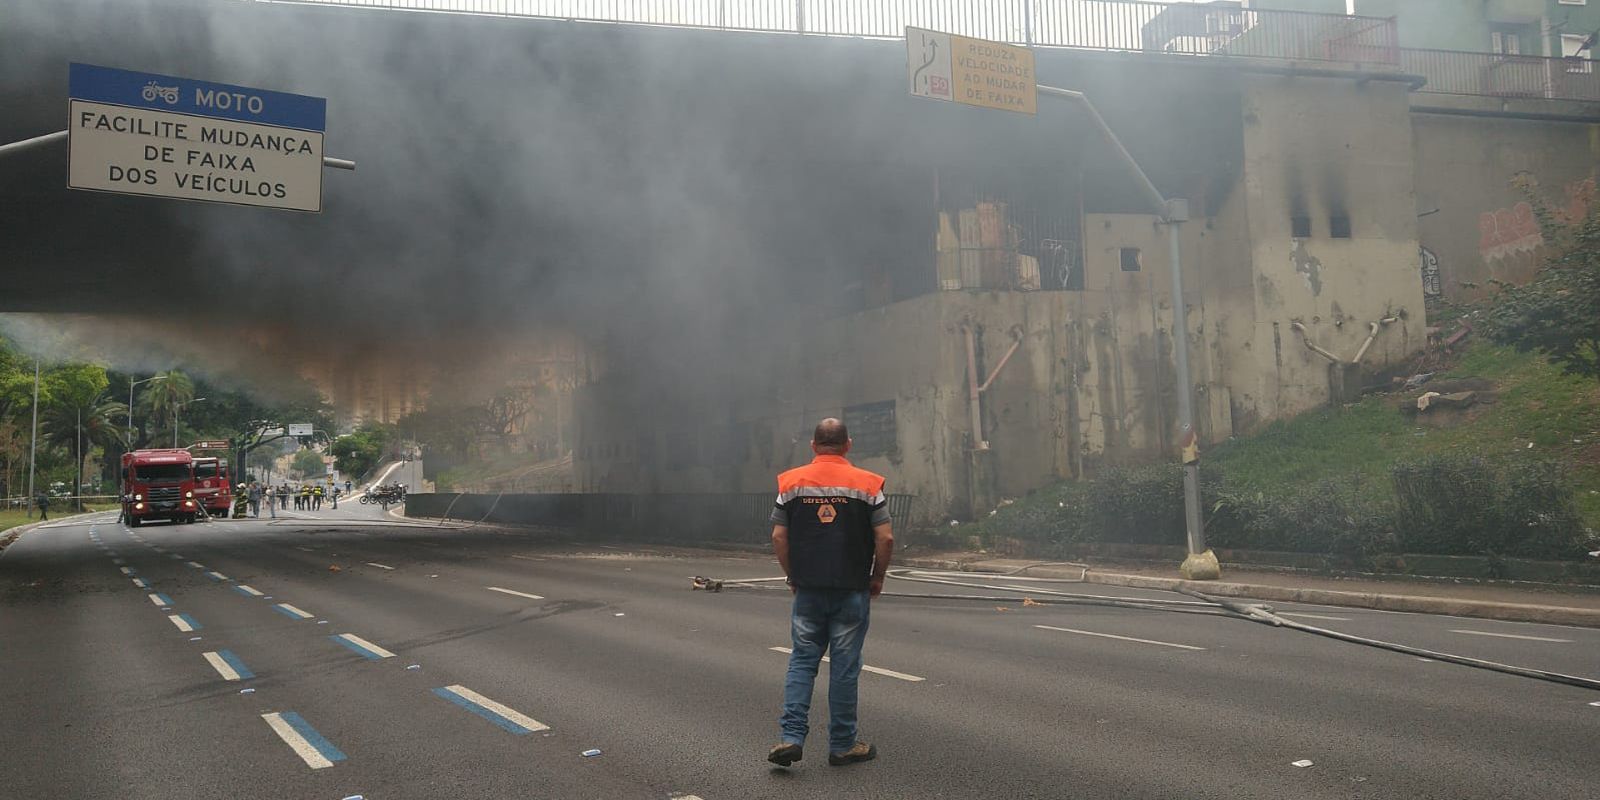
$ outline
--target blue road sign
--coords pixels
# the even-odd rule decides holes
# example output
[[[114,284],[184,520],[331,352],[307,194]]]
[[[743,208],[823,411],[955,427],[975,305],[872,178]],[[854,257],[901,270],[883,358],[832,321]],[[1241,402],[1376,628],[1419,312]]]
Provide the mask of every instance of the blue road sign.
[[[326,100],[322,98],[72,62],[69,66],[69,96],[73,99],[161,111],[210,117],[324,133],[326,122]]]

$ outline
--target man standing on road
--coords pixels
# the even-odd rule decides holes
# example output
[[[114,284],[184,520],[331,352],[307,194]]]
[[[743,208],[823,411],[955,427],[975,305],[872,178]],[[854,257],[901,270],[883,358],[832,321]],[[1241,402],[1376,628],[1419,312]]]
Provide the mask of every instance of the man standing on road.
[[[259,518],[259,513],[262,496],[262,490],[260,484],[256,482],[252,482],[249,486],[248,491],[248,501],[252,517]]]
[[[829,683],[829,765],[838,766],[875,759],[876,747],[857,739],[857,685],[862,663],[862,647],[868,627],[871,598],[880,595],[894,546],[882,477],[851,465],[846,459],[851,443],[845,423],[830,417],[816,425],[811,445],[816,458],[808,465],[787,471],[778,477],[778,495],[772,516],[774,549],[794,596],[791,615],[792,650],[785,683],[780,743],[769,752],[768,761],[785,767],[802,759],[804,742],[809,731],[809,708],[819,663],[825,651],[831,651]]]
[[[40,521],[48,520],[48,512],[50,505],[50,499],[48,494],[42,492],[37,495],[35,501],[40,513]]]

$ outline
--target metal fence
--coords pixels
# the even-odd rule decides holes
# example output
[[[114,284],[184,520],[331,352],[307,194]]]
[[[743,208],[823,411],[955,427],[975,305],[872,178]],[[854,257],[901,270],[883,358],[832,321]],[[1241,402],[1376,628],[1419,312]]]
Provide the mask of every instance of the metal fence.
[[[1167,3],[1136,0],[248,0],[263,2],[457,13],[732,30],[889,38],[899,38],[907,25],[1032,46],[1091,50],[1327,62],[1396,69],[1428,78],[1421,91],[1451,94],[1600,101],[1600,75],[1593,60],[1399,48],[1397,22],[1392,18],[1253,9],[1226,3]]]
[[[1134,0],[254,0],[258,2],[278,2],[738,30],[891,38],[900,38],[908,25],[968,36],[1045,47],[1370,63],[1390,65],[1398,63],[1396,26],[1392,19],[1285,11],[1244,9],[1233,5],[1145,2]]]
[[[1436,93],[1514,98],[1540,98],[1585,101],[1600,101],[1600,72],[1592,59],[1566,58],[1418,49],[1406,49],[1401,52],[1401,67],[1403,71],[1427,77],[1427,83],[1419,91]]]

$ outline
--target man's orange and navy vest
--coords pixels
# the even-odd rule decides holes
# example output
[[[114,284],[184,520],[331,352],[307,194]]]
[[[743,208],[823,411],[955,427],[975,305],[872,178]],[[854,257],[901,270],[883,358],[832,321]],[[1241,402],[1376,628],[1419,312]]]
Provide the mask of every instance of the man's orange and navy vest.
[[[874,553],[873,526],[890,522],[882,476],[854,467],[841,455],[817,455],[810,464],[784,472],[778,478],[778,494],[771,518],[772,524],[787,526],[791,582],[800,588],[868,589]]]

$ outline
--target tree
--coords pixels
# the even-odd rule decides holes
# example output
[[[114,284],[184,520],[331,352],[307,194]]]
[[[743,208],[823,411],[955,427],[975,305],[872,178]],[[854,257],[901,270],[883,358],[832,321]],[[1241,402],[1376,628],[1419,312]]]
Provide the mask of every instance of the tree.
[[[291,472],[301,479],[318,477],[326,474],[326,462],[320,453],[311,449],[303,449],[295,453],[291,463]]]
[[[63,448],[75,467],[73,495],[80,495],[83,465],[93,447],[110,445],[120,439],[122,431],[114,419],[117,414],[126,412],[124,405],[110,400],[106,396],[108,381],[105,368],[90,364],[74,363],[52,368],[40,383],[50,386],[51,403],[42,409],[41,423],[46,444]]]
[[[367,422],[348,435],[340,437],[330,445],[329,452],[335,456],[335,467],[343,474],[349,476],[363,476],[375,467],[394,438],[390,428],[379,423]]]
[[[1538,351],[1568,372],[1600,381],[1600,218],[1590,206],[1580,204],[1566,209],[1552,209],[1535,196],[1532,181],[1523,184],[1540,222],[1550,254],[1534,279],[1522,285],[1503,284],[1487,311],[1488,332],[1492,339],[1514,346],[1518,351]]]
[[[165,430],[169,438],[184,406],[192,401],[195,396],[193,381],[184,373],[177,370],[170,370],[158,375],[163,379],[153,381],[146,385],[140,403],[148,414],[152,427]]]

